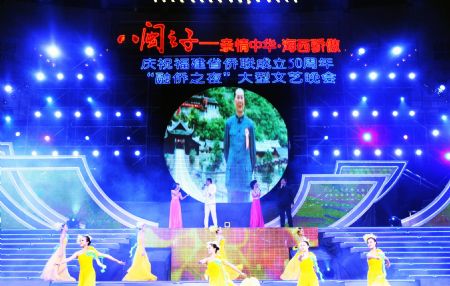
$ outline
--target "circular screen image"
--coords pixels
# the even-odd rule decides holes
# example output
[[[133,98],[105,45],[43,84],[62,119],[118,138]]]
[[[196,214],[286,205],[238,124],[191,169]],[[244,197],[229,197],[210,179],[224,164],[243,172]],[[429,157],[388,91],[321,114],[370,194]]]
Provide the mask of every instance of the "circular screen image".
[[[166,129],[164,141],[164,152],[166,163],[175,182],[179,183],[182,189],[198,201],[205,202],[207,193],[210,183],[208,179],[216,186],[215,201],[219,203],[235,203],[251,201],[251,193],[250,184],[252,180],[257,180],[262,196],[268,193],[277,183],[285,171],[288,160],[288,136],[285,123],[278,112],[271,103],[261,96],[249,90],[232,87],[214,87],[192,96],[178,107]]]

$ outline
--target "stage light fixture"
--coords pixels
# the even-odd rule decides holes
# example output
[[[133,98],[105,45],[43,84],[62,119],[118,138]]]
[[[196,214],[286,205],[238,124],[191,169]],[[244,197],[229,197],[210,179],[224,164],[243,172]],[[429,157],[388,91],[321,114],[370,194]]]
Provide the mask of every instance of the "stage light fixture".
[[[446,86],[443,84],[441,84],[437,89],[437,91],[438,95],[442,93],[446,90]]]
[[[450,161],[450,152],[446,152],[448,153],[445,153],[444,158],[449,161]]]
[[[93,103],[93,98],[89,96],[88,98],[87,96],[87,102],[89,103]]]
[[[389,79],[393,80],[394,79],[396,78],[396,74],[394,72],[390,72],[388,75]]]
[[[84,74],[78,73],[76,77],[77,77],[78,80],[82,80],[83,79],[83,75]]]
[[[399,112],[395,110],[392,112],[392,114],[395,118],[396,117],[399,115]]]
[[[129,141],[132,139],[130,138],[132,137],[128,136],[125,138]]]
[[[49,96],[47,97],[46,98],[47,103],[51,104],[52,102],[53,104],[53,98]]]
[[[404,134],[403,137],[404,140],[408,140],[408,138],[409,138],[407,134]]]
[[[326,140],[330,139],[329,138],[328,134],[327,136],[326,134],[323,139]]]
[[[13,88],[10,84],[6,84],[4,87],[4,91],[9,94],[11,94],[13,90]]]
[[[37,156],[37,153],[34,149],[31,153],[32,156]]]
[[[45,135],[44,138],[45,141],[48,142],[52,139],[51,138],[49,135]]]
[[[358,110],[353,110],[352,112],[352,116],[355,118],[359,117],[360,114]]]
[[[8,115],[4,117],[4,119],[6,123],[10,123],[12,120],[12,118]]]
[[[417,156],[422,156],[423,152],[421,149],[417,149],[416,148],[415,153]]]
[[[56,76],[58,80],[63,80],[64,78],[64,74],[60,72],[59,73],[58,72]]]
[[[34,114],[34,115],[36,118],[40,118],[42,115],[43,114],[39,111],[35,111]]]
[[[372,136],[370,132],[364,132],[362,136],[363,141],[367,142],[371,142],[372,140]]]
[[[100,154],[101,153],[97,150],[94,150],[92,153],[92,154],[94,157],[98,157]]]
[[[86,134],[85,139],[87,141],[91,140],[90,139],[90,136],[87,136]]]
[[[75,110],[74,115],[76,118],[80,118],[81,116],[81,112],[80,111],[76,111]]]
[[[44,81],[46,78],[45,74],[42,72],[37,72],[35,75],[35,76],[38,81]]]
[[[448,120],[448,116],[444,114],[444,115],[441,116],[441,120],[445,122],[449,121]]]
[[[359,157],[361,154],[361,150],[359,149],[355,149],[353,152],[354,156]]]
[[[59,111],[55,111],[54,114],[54,116],[59,119],[60,118],[62,117],[62,112],[58,110]]]
[[[52,45],[47,46],[45,50],[47,54],[49,57],[54,59],[59,57],[61,54],[61,50],[56,45],[52,44]]]
[[[374,117],[378,117],[379,113],[377,110],[373,110],[372,112],[372,116]]]
[[[120,155],[120,151],[119,150],[115,150],[114,152],[114,156],[119,156]]]
[[[391,54],[395,56],[398,56],[402,54],[403,50],[404,49],[400,46],[394,46],[391,50]]]
[[[408,75],[408,77],[410,80],[414,80],[416,78],[416,74],[414,72],[410,72]]]
[[[340,114],[336,111],[333,111],[332,114],[333,117],[338,117],[339,115]]]
[[[93,48],[91,46],[87,46],[84,50],[84,53],[89,57],[93,57],[95,52]]]
[[[340,156],[340,150],[338,149],[334,149],[333,151],[333,155],[336,157]]]
[[[400,102],[403,103],[405,102],[405,97],[401,96],[403,97],[400,97]]]
[[[96,74],[96,79],[99,81],[103,81],[105,78],[104,74],[100,72]]]
[[[134,155],[138,157],[139,156],[141,155],[141,152],[138,150],[137,149],[134,153]]]
[[[365,96],[364,95],[361,99],[361,101],[365,103],[366,101],[367,103],[368,98]]]
[[[355,72],[351,72],[349,75],[349,77],[351,80],[355,80],[357,78],[357,74]]]
[[[377,157],[381,156],[382,152],[380,149],[376,149],[374,152],[374,153]]]
[[[416,114],[417,113],[413,110],[410,110],[408,114],[409,114],[410,117],[414,117]]]
[[[378,73],[374,71],[370,72],[368,76],[369,76],[369,79],[373,81],[377,79],[378,77]]]
[[[319,156],[320,154],[319,150],[315,149],[314,151],[313,149],[313,155],[315,156]]]
[[[73,157],[74,156],[79,156],[80,155],[79,151],[75,150],[72,152]]]
[[[403,153],[401,149],[397,148],[396,150],[395,148],[394,154],[399,157],[400,155],[401,157]]]
[[[434,137],[438,137],[440,135],[440,131],[438,129],[434,129],[432,130],[432,134]]]
[[[15,132],[15,136],[18,137],[22,136],[21,135],[21,133],[22,132],[19,131]]]
[[[53,154],[51,155],[55,157],[59,155],[59,152],[57,150],[54,150],[54,152],[53,150],[51,154]]]
[[[137,117],[141,117],[142,116],[142,112],[140,111],[136,111],[135,116]]]
[[[319,112],[315,110],[312,112],[312,116],[315,118],[317,118],[319,116]]]
[[[95,111],[94,115],[96,118],[100,118],[102,115],[103,114],[99,111]]]
[[[358,49],[358,55],[360,55],[360,56],[365,54],[366,53],[366,49],[362,47]]]
[[[115,116],[117,117],[121,117],[122,113],[121,115],[121,112],[117,111],[116,113],[115,111]]]

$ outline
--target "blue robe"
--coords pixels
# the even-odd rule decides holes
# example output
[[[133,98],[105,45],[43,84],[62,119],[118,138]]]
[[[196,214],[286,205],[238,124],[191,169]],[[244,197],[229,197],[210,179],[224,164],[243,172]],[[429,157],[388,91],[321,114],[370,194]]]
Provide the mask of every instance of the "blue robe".
[[[252,175],[256,160],[255,135],[255,129],[253,121],[244,115],[242,117],[238,118],[236,114],[227,119],[225,127],[224,148],[224,152],[226,163],[226,174],[225,183],[227,190],[228,198],[228,202],[246,202],[250,200],[250,187],[249,185],[252,179]],[[249,132],[249,149],[246,148],[246,140],[245,131],[247,128]]]

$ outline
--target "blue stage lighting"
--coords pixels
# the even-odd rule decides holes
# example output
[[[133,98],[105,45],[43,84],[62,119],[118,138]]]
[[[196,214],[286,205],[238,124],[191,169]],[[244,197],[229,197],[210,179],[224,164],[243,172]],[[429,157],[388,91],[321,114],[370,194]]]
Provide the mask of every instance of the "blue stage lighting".
[[[372,137],[371,133],[367,132],[364,132],[362,136],[362,139],[366,142],[370,142],[372,141]]]
[[[61,54],[61,50],[56,45],[52,44],[52,45],[46,47],[45,51],[49,57],[55,59],[53,58],[58,58]]]
[[[17,131],[16,133],[15,131],[15,136],[18,137],[20,137],[21,136],[21,132]]]
[[[369,76],[369,79],[373,81],[377,79],[378,77],[378,73],[374,71],[370,72],[368,76]]]
[[[49,135],[45,135],[44,138],[45,141],[48,142],[52,139],[51,138]]]
[[[121,117],[122,113],[121,115],[121,112],[117,111],[115,114],[116,117]]]
[[[396,46],[391,49],[391,54],[395,56],[398,56],[402,54],[403,50],[404,49],[400,46]]]
[[[8,115],[4,117],[4,119],[6,123],[10,123],[12,120],[12,118]]]
[[[32,156],[37,156],[37,153],[34,149],[31,153]]]
[[[438,137],[440,135],[440,131],[438,129],[434,129],[432,130],[432,134],[434,137]]]
[[[313,152],[314,157],[315,156],[319,156],[320,154],[319,150],[315,149]]]
[[[64,74],[60,72],[59,73],[58,72],[56,76],[58,80],[63,80],[64,78]]]
[[[359,149],[355,149],[353,152],[354,156],[359,157],[361,154],[361,150]]]
[[[374,117],[378,117],[379,113],[377,110],[373,110],[372,112],[372,116]]]
[[[404,136],[403,134],[403,139],[405,140],[409,140],[407,139],[409,138],[407,134],[405,134]]]
[[[437,92],[439,94],[443,93],[446,89],[446,86],[442,84],[438,87]]]
[[[102,115],[103,114],[99,111],[95,111],[94,115],[95,115],[96,118],[100,118]]]
[[[355,118],[359,117],[360,114],[358,110],[353,110],[352,112],[352,116]]]
[[[62,117],[62,112],[58,110],[59,111],[55,111],[54,114],[54,116],[59,119],[60,118]]]
[[[104,74],[99,72],[99,73],[96,74],[96,79],[99,81],[103,81],[105,78]]]
[[[414,117],[416,114],[417,113],[413,110],[410,110],[408,114],[409,114],[410,117]]]
[[[44,73],[42,72],[37,72],[35,75],[35,76],[38,81],[42,81],[46,79],[46,77]]]
[[[444,158],[449,161],[450,161],[450,152],[446,152],[448,153],[445,153]]]
[[[312,112],[312,116],[315,118],[317,118],[319,116],[319,112],[315,110]]]
[[[59,155],[59,152],[57,150],[53,150],[55,151],[52,151],[52,156],[54,156],[55,157]]]
[[[392,112],[392,114],[395,118],[396,117],[399,115],[399,112],[395,110]]]
[[[332,116],[334,117],[338,117],[339,115],[340,114],[336,111],[333,111]]]
[[[333,155],[336,157],[340,156],[340,150],[338,149],[334,149],[333,151]]]
[[[120,155],[120,151],[119,150],[115,150],[114,152],[114,156],[119,156]]]
[[[402,152],[403,153],[401,149],[397,148],[397,150],[396,148],[394,152],[396,156],[402,156]]]
[[[92,153],[92,154],[94,157],[98,157],[100,154],[101,153],[97,150],[94,150]]]
[[[362,47],[358,49],[358,55],[360,55],[360,56],[365,54],[366,53],[366,49]]]
[[[132,137],[128,136],[125,138],[129,141],[132,139],[130,138]]]
[[[327,136],[326,134],[323,139],[326,140],[330,139],[329,138],[328,134]]]
[[[400,100],[402,103],[405,102],[405,97],[401,96],[403,97],[400,97]]]
[[[423,152],[421,149],[417,149],[416,148],[415,153],[417,156],[422,156]]]
[[[395,79],[396,78],[396,74],[394,72],[390,72],[388,75],[389,79]]]
[[[135,117],[141,117],[142,116],[142,112],[140,111],[136,111],[135,115],[137,116]]]
[[[85,136],[85,140],[88,141],[90,140],[90,137],[89,136]]]
[[[34,115],[36,118],[40,118],[42,115],[43,114],[39,111],[35,111],[34,114]]]
[[[83,75],[84,74],[78,73],[76,77],[77,77],[78,80],[82,80],[83,79]]]
[[[81,116],[81,112],[80,111],[76,111],[75,110],[74,115],[76,118],[80,118]]]
[[[11,94],[13,90],[13,87],[9,84],[8,84],[4,86],[4,91],[9,94]]]
[[[92,103],[93,102],[93,98],[89,96],[88,98],[87,96],[87,102]]]
[[[95,52],[93,48],[91,46],[87,46],[84,50],[85,54],[89,57],[93,57]]]
[[[351,80],[355,80],[357,78],[357,74],[355,72],[351,72],[349,75],[349,77]]]
[[[47,97],[46,98],[47,103],[51,104],[52,102],[53,104],[53,98],[49,96]]]
[[[363,96],[361,100],[363,101],[361,102],[365,102],[363,103],[367,102],[368,98],[365,96]]]
[[[377,157],[381,156],[382,152],[380,149],[376,149],[374,152],[374,153]]]
[[[408,78],[412,80],[416,78],[416,74],[414,72],[410,72],[408,75]]]
[[[138,150],[137,149],[134,153],[134,155],[138,157],[139,156],[141,155],[141,152]]]
[[[74,156],[79,156],[80,155],[79,151],[75,150],[72,152],[73,157]]]
[[[441,120],[445,122],[449,121],[448,120],[448,116],[444,114],[444,115],[441,116]]]

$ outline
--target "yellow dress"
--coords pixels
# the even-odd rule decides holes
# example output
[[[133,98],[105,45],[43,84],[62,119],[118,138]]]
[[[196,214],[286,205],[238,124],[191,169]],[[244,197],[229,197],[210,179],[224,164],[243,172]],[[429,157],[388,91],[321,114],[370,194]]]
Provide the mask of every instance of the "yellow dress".
[[[368,286],[388,286],[390,285],[386,279],[386,274],[384,270],[384,253],[379,249],[377,249],[377,256],[381,259],[370,258],[367,260],[368,264],[368,269],[367,280]]]
[[[316,259],[315,255],[313,253],[309,252],[309,256],[301,261],[299,261],[299,263],[300,273],[298,281],[297,286],[318,286],[319,284],[318,278],[317,276],[314,268]]]
[[[219,243],[219,247],[220,249],[216,257],[222,260],[228,261],[228,259],[225,246],[225,239],[222,238]],[[224,268],[228,275],[229,279],[234,280],[238,278],[240,274],[232,268],[227,265],[224,265]],[[240,264],[235,266],[242,271],[244,265]]]
[[[210,286],[234,286],[233,282],[229,279],[228,275],[225,270],[222,260],[216,257],[216,258],[210,261],[208,261],[207,265],[207,269],[205,273],[205,275],[207,275],[209,283]]]
[[[90,246],[89,246],[87,251],[86,252],[79,255],[78,258],[79,263],[80,267],[79,278],[78,286],[95,286],[96,282],[96,273],[93,266],[93,260],[98,256],[98,252],[97,251],[94,247]]]
[[[126,281],[153,281],[157,280],[157,276],[153,275],[151,271],[151,265],[148,258],[147,253],[145,249],[143,241],[140,235],[138,235],[137,243],[137,247],[134,255],[132,264],[128,270],[126,276],[121,280]]]
[[[299,259],[300,251],[298,250],[296,254],[290,259],[285,268],[283,272],[280,276],[281,281],[282,280],[298,280],[300,272],[300,263]],[[300,248],[298,244],[297,249]]]
[[[41,274],[40,278],[49,281],[75,281],[74,277],[71,277],[68,271],[67,264],[61,264],[61,261],[66,258],[66,248],[68,240],[67,236],[62,240],[62,245],[58,245],[55,251],[49,259],[46,264]]]

